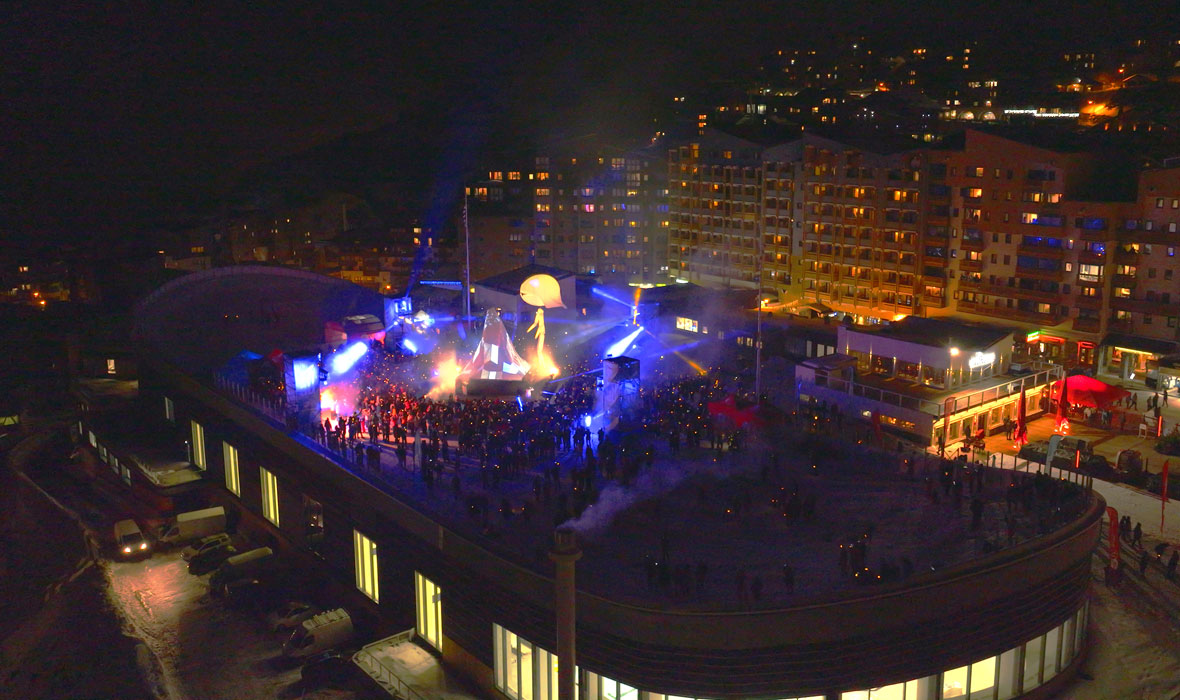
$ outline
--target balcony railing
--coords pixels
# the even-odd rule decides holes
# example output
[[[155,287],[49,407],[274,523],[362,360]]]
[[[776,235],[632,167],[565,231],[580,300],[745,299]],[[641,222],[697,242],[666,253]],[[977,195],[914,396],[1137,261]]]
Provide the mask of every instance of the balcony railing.
[[[1073,330],[1081,332],[1086,332],[1095,333],[1099,331],[1101,326],[1101,322],[1100,319],[1087,318],[1075,318],[1073,324]]]
[[[1063,274],[1063,269],[1052,269],[1036,267],[1023,267],[1017,266],[1017,275],[1032,279],[1059,281]]]
[[[982,270],[983,264],[983,260],[971,260],[965,259],[960,261],[959,265],[961,270],[966,271],[978,272]]]
[[[253,390],[248,386],[222,373],[214,373],[214,385],[219,391],[240,403],[253,408],[274,420],[285,425],[287,421],[286,404],[284,400],[267,397]]]
[[[1134,289],[1137,283],[1135,276],[1123,274],[1117,274],[1113,276],[1112,281],[1113,286]]]
[[[1078,253],[1078,262],[1084,264],[1092,264],[1101,265],[1105,263],[1106,257],[1104,253],[1099,253],[1083,250]]]
[[[1161,315],[1174,314],[1177,307],[1174,303],[1157,300],[1135,299],[1127,297],[1116,297],[1111,298],[1111,307],[1116,310],[1121,310],[1149,314],[1156,314]]]

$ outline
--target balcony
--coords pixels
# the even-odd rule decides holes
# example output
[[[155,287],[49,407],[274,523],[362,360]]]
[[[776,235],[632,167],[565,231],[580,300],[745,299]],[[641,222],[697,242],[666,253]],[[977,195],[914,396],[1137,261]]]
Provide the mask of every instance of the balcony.
[[[1134,289],[1136,285],[1136,280],[1135,276],[1123,274],[1117,274],[1112,277],[1112,286]]]
[[[1108,332],[1130,332],[1134,329],[1130,318],[1124,319],[1110,318],[1107,327]]]
[[[1112,309],[1148,314],[1163,315],[1174,314],[1177,306],[1170,302],[1165,302],[1158,300],[1135,299],[1126,297],[1113,297],[1110,302]]]
[[[971,260],[966,259],[960,260],[959,265],[960,269],[965,272],[981,272],[983,265],[983,260]]]
[[[976,239],[962,238],[960,244],[960,248],[964,250],[976,251],[979,252],[983,251],[986,246],[985,240],[980,239]]]
[[[1018,253],[1034,255],[1041,257],[1058,260],[1063,259],[1065,254],[1065,248],[1035,245],[1027,245],[1023,242],[1017,246]]]
[[[1061,281],[1063,273],[1063,269],[1029,268],[1031,267],[1017,267],[1017,275],[1031,279],[1057,281]]]
[[[1081,308],[1094,309],[1098,309],[1102,308],[1103,302],[1103,297],[1100,295],[1089,296],[1081,295],[1077,295],[1074,299],[1075,305]]]
[[[959,285],[961,290],[973,291],[978,290],[983,292],[986,287],[990,286],[981,279],[975,279],[968,277],[968,278],[959,280]]]
[[[925,306],[931,308],[945,308],[947,303],[945,296],[936,296],[923,293],[921,297],[922,303]]]
[[[1103,242],[1108,242],[1115,239],[1114,235],[1107,230],[1077,229],[1077,238],[1084,241]]]
[[[1096,253],[1091,251],[1083,250],[1078,253],[1078,262],[1082,264],[1088,264],[1101,265],[1105,264],[1106,258],[1105,253]]]
[[[1167,245],[1175,246],[1180,245],[1180,233],[1170,233],[1160,230],[1133,230],[1131,231],[1121,230],[1117,233],[1119,242],[1132,243]]]
[[[923,265],[930,265],[940,267],[945,267],[949,264],[946,258],[934,256],[923,256]]]
[[[1053,303],[1060,304],[1062,300],[1062,294],[1058,291],[1047,291],[1036,289],[1023,288],[1019,286],[1012,286],[1010,287],[1005,287],[1011,295],[1021,298]]]
[[[1136,265],[1138,262],[1138,254],[1132,251],[1127,251],[1119,248],[1114,255],[1114,263],[1122,265]]]
[[[1076,318],[1073,322],[1073,330],[1081,332],[1096,333],[1100,330],[1101,324],[1101,319],[1083,318]]]

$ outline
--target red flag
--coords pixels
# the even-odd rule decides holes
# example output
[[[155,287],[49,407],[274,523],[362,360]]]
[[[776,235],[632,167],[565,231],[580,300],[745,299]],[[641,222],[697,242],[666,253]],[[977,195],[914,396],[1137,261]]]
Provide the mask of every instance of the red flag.
[[[1068,422],[1068,412],[1069,408],[1068,395],[1068,376],[1061,381],[1058,411],[1055,428],[1064,433],[1068,432],[1069,425]]]
[[[1017,424],[1014,433],[1014,441],[1017,446],[1025,445],[1028,441],[1027,436],[1026,413],[1026,400],[1025,389],[1022,383],[1022,387],[1017,409]]]
[[[1120,557],[1119,517],[1115,508],[1108,506],[1106,511],[1109,522],[1109,530],[1108,539],[1109,545],[1110,565],[1112,569],[1117,569]]]

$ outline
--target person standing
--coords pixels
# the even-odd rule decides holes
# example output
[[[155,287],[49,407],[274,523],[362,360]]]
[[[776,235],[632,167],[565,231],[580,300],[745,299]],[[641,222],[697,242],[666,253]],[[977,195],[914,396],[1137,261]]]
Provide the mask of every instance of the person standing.
[[[1131,544],[1133,546],[1141,546],[1142,534],[1142,525],[1140,522],[1136,522],[1132,535]]]

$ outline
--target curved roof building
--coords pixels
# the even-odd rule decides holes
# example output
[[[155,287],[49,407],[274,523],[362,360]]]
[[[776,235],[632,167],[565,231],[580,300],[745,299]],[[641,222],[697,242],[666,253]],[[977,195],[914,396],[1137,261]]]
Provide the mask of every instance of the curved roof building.
[[[380,309],[380,298],[339,280],[267,268],[236,268],[192,275],[162,288],[141,304],[136,322],[143,345],[140,392],[162,427],[194,445],[194,462],[218,488],[219,501],[242,514],[244,522],[352,593],[351,609],[367,612],[392,632],[414,624],[421,642],[495,698],[557,700],[559,656],[576,630],[576,690],[580,700],[786,699],[865,700],[1003,699],[1047,697],[1068,680],[1087,646],[1087,592],[1104,504],[1085,484],[1041,479],[1042,490],[1022,502],[989,501],[976,528],[946,501],[939,506],[921,481],[906,481],[895,457],[844,444],[825,475],[792,474],[798,489],[815,497],[813,518],[787,518],[781,488],[758,476],[764,454],[729,456],[720,468],[707,451],[674,460],[661,452],[654,469],[625,489],[608,486],[576,526],[583,557],[549,556],[554,534],[544,500],[533,519],[481,516],[501,501],[517,506],[532,497],[532,475],[489,488],[469,468],[458,474],[461,489],[427,488],[386,453],[378,464],[360,464],[289,428],[282,416],[252,405],[249,395],[211,380],[211,371],[244,349],[259,352],[317,344],[325,320]],[[838,546],[858,533],[873,540],[863,570],[875,574],[879,559],[908,561],[913,568],[861,586]],[[1002,493],[1013,475],[989,471],[984,493]],[[1004,522],[1047,524],[1005,539]],[[563,574],[576,572],[577,594],[562,596]],[[1052,504],[1049,520],[1029,515],[1039,502]],[[784,562],[796,574],[791,591],[782,576]]]

